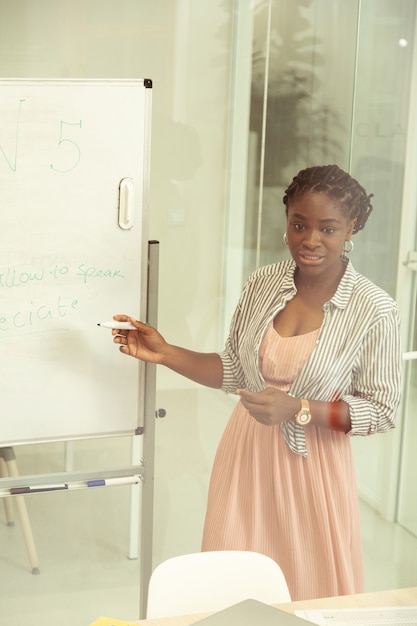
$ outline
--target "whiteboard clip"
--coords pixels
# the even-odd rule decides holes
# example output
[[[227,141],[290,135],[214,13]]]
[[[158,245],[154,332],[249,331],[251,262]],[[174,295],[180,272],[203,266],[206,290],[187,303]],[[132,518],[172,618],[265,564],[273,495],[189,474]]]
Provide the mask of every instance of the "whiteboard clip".
[[[132,178],[124,178],[120,181],[119,190],[119,227],[125,230],[132,229],[134,222],[134,183]]]

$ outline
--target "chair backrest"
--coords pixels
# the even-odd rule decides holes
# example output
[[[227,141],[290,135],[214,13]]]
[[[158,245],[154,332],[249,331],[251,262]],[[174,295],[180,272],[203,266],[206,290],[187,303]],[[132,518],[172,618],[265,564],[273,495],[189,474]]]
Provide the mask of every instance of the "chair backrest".
[[[255,552],[245,551],[210,551],[183,555],[168,559],[156,567],[151,576],[148,589],[147,618],[164,617],[172,615],[218,611],[249,598],[272,604],[291,601],[289,590],[283,572],[277,563],[267,556]]]

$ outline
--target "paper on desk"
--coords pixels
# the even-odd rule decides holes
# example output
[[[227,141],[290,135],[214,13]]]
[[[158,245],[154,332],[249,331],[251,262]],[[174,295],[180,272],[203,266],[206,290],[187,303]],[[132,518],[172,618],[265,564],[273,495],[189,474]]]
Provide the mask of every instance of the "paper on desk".
[[[417,606],[386,606],[388,607],[366,608],[332,609],[310,610],[299,610],[295,611],[296,615],[304,619],[320,626],[347,626],[351,625],[364,626],[417,626]]]
[[[135,621],[126,621],[104,617],[100,617],[92,623],[91,622],[90,626],[137,626],[141,622]]]

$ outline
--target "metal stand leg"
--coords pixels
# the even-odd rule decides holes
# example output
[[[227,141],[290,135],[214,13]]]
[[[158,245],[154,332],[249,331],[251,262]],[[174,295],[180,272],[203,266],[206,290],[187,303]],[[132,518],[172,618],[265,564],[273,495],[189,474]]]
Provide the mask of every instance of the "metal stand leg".
[[[39,561],[34,541],[25,501],[23,496],[12,496],[15,498],[16,506],[25,542],[31,568],[33,574],[40,574]],[[1,467],[1,476],[15,477],[19,475],[14,451],[12,447],[0,448]],[[7,523],[10,525],[13,524],[13,514],[10,502],[11,498],[4,498],[9,501],[5,506]]]
[[[14,526],[14,514],[12,502],[12,497],[3,497],[6,520],[8,526]],[[6,463],[2,455],[2,449],[0,449],[0,477],[6,478],[9,475],[7,469]]]
[[[148,362],[145,367],[145,396],[143,441],[144,479],[142,486],[141,519],[141,543],[140,554],[141,562],[140,585],[140,618],[144,620],[147,610],[147,597],[150,577],[152,572],[154,508],[155,423],[156,405],[156,366]],[[148,298],[147,321],[153,326],[157,326],[158,284],[159,262],[159,243],[152,240],[149,244]]]

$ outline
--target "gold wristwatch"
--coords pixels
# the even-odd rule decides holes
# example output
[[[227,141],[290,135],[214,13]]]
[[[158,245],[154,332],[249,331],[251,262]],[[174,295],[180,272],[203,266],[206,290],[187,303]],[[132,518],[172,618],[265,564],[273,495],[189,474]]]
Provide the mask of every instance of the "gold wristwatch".
[[[308,400],[305,399],[301,399],[301,409],[294,415],[296,423],[302,426],[304,426],[308,424],[311,420],[311,414]]]

